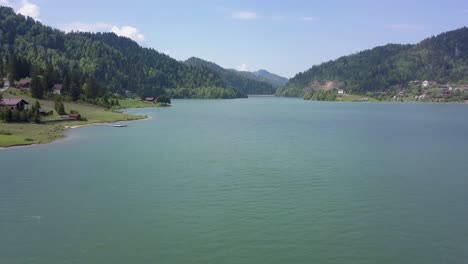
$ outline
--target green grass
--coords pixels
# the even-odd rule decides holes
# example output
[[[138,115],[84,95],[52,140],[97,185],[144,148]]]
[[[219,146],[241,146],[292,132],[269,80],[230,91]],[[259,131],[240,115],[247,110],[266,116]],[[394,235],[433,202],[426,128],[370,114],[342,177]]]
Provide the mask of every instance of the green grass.
[[[34,140],[33,142],[29,141],[25,141],[27,140],[21,136],[11,135],[6,135],[0,134],[0,146],[3,147],[19,146],[24,145],[29,145],[34,143]]]
[[[138,108],[155,107],[159,107],[164,106],[158,103],[152,103],[146,102],[136,99],[123,99],[119,100],[119,103],[122,108]]]
[[[56,123],[41,124],[27,123],[8,123],[0,122],[0,147],[8,147],[22,145],[39,144],[48,143],[59,138],[63,137],[63,132],[67,127],[78,126],[96,123],[108,123],[120,121],[138,120],[146,117],[144,116],[127,114],[109,110],[92,105],[70,102],[64,102],[65,109],[68,114],[72,110],[79,112],[81,116],[87,119],[86,121],[71,121]],[[13,88],[12,88],[2,95],[5,99],[6,97],[15,98],[21,98],[27,101],[31,105],[35,103],[36,99],[31,98],[29,94]],[[48,111],[52,110],[54,114],[45,118],[44,121],[61,119],[55,110],[53,101],[43,100],[38,100],[44,110]],[[122,100],[119,102],[127,107],[133,107],[131,103],[127,103],[128,100]],[[156,106],[154,103],[152,106]]]
[[[368,102],[375,102],[379,101],[375,99],[370,97],[359,95],[345,94],[345,95],[337,97],[336,101],[349,102],[360,102],[362,98],[367,98],[368,100]]]

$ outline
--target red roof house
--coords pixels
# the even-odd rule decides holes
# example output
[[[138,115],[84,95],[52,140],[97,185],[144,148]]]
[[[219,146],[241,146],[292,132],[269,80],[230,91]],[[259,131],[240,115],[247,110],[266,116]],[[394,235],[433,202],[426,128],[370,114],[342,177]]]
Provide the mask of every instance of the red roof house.
[[[79,114],[69,114],[68,117],[71,118],[75,119],[76,120],[81,120],[81,115]]]
[[[155,100],[155,98],[153,97],[147,97],[142,101],[149,102],[154,102]]]
[[[9,98],[5,98],[5,99],[0,100],[0,106],[8,108],[12,110],[16,109],[17,110],[22,112],[29,103],[22,99]]]
[[[18,87],[21,88],[30,88],[32,80],[31,82],[31,79],[22,79],[24,80],[20,80],[17,84]]]

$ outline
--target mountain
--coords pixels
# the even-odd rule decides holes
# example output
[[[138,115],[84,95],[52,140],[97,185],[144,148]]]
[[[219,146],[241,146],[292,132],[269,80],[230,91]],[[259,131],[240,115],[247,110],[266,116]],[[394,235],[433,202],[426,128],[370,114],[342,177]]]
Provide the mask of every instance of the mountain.
[[[17,14],[10,8],[0,6],[0,77],[8,76],[13,81],[29,76],[34,72],[49,82],[44,89],[51,89],[50,84],[56,82],[64,83],[64,92],[76,99],[86,93],[90,96],[102,95],[107,92],[115,92],[123,94],[127,90],[142,96],[158,96],[165,93],[175,96],[186,97],[218,97],[227,98],[236,97],[241,95],[226,87],[220,75],[205,67],[195,67],[189,66],[153,49],[141,47],[135,42],[127,38],[118,36],[113,33],[83,33],[73,32],[68,34],[44,25],[40,22],[28,17]],[[100,87],[99,91],[87,93],[84,85],[85,81],[90,78],[95,80]]]
[[[441,83],[468,83],[468,28],[464,28],[448,32],[426,39],[415,45],[406,45],[390,44],[372,49],[363,51],[353,55],[347,56],[315,66],[310,69],[291,78],[288,83],[277,91],[276,96],[303,96],[306,90],[326,89],[343,89],[348,93],[360,94],[385,92],[389,90],[404,89],[413,81],[424,80],[429,80]]]
[[[258,80],[264,81],[269,83],[273,85],[273,87],[278,88],[284,86],[288,82],[288,78],[283,77],[269,72],[265,70],[262,69],[251,73],[256,76]]]
[[[199,67],[208,69],[214,72],[219,75],[222,79],[224,83],[227,88],[231,88],[243,94],[274,94],[276,91],[275,87],[268,81],[259,78],[255,75],[249,72],[244,72],[238,71],[231,69],[226,69],[212,62],[206,61],[202,59],[194,57],[191,57],[184,62],[187,66]]]

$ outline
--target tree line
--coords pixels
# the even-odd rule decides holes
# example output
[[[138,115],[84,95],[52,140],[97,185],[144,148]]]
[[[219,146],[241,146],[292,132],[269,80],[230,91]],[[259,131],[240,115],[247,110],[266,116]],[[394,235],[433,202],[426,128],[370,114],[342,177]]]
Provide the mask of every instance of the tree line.
[[[468,34],[468,28],[463,28],[445,33],[427,39],[415,45],[405,45],[391,44],[364,51],[315,66],[304,72],[299,73],[284,86],[277,91],[277,96],[302,96],[314,82],[334,81],[336,88],[345,89],[348,93],[361,94],[368,92],[380,92],[390,90],[395,88],[404,89],[408,88],[409,82],[415,80],[434,80],[440,83],[468,83]]]

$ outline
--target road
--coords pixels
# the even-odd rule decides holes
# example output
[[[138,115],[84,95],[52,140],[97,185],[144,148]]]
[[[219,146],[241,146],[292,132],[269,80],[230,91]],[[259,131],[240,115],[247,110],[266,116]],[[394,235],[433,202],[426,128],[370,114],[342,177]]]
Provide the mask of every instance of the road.
[[[0,92],[4,92],[8,90],[10,88],[10,84],[9,80],[4,78],[3,81],[4,79],[4,86],[1,90],[0,88]]]

